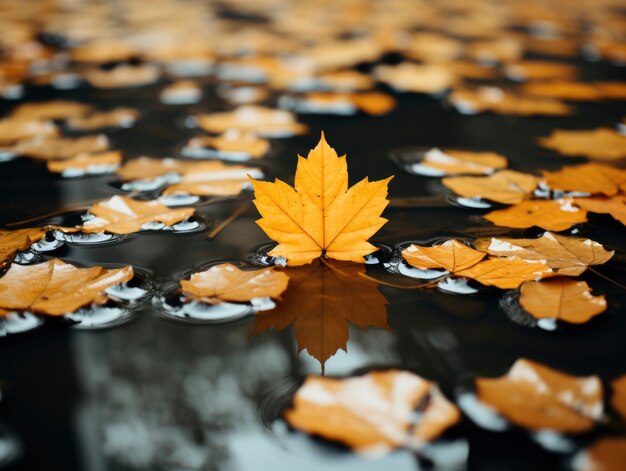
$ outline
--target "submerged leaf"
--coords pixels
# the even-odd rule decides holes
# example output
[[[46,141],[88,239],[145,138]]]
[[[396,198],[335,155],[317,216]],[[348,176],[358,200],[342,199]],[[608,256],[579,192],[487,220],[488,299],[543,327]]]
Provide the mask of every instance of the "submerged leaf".
[[[548,230],[555,231],[562,231],[568,229],[576,224],[586,222],[587,220],[587,212],[572,205],[573,200],[569,198],[555,200],[536,200],[524,201],[515,205],[499,210],[492,211],[483,217],[497,225],[515,228],[527,228],[535,226]]]
[[[491,259],[480,262],[466,269],[456,271],[456,276],[470,278],[484,285],[494,286],[501,289],[511,289],[516,288],[526,281],[533,280],[552,275],[553,273],[549,266],[543,261],[538,261],[526,260],[513,256],[512,257],[496,258]]]
[[[360,377],[341,379],[309,376],[293,397],[293,407],[284,412],[285,418],[290,425],[302,431],[344,444],[360,452],[387,451],[403,447],[416,450],[426,442],[435,440],[446,430],[460,420],[459,410],[445,398],[434,384],[412,373],[398,370],[372,372]]]
[[[499,237],[485,238],[474,241],[474,247],[493,256],[516,256],[526,260],[544,260],[557,275],[577,276],[583,273],[589,266],[604,264],[614,255],[614,251],[607,251],[600,243],[587,239],[575,237],[561,236],[547,231],[541,237],[534,239],[518,239]]]
[[[613,129],[607,128],[598,128],[591,130],[564,130],[558,129],[553,131],[550,136],[538,139],[539,145],[555,151],[561,154],[569,156],[581,156],[593,159],[604,160],[608,161],[626,158],[626,137]]]
[[[521,285],[519,302],[522,307],[535,318],[551,318],[577,324],[588,322],[593,317],[606,310],[607,304],[604,296],[592,296],[590,287],[583,281],[577,281],[566,278],[556,278],[537,282],[532,280]]]
[[[133,269],[129,266],[118,269],[106,269],[99,266],[87,268],[79,268],[56,259],[39,264],[24,266],[13,264],[4,276],[0,280],[0,311],[9,312],[14,311],[22,312],[26,311],[43,314],[54,315],[63,315],[73,312],[82,307],[93,303],[100,304],[108,299],[104,291],[109,287],[120,284],[129,280],[133,277]]]
[[[485,257],[484,253],[479,252],[456,240],[448,240],[441,244],[429,247],[412,244],[407,248],[402,251],[402,256],[411,266],[422,269],[443,268],[452,273],[469,268],[475,265]]]
[[[464,197],[478,197],[505,204],[519,203],[528,197],[537,186],[537,180],[535,176],[510,170],[502,170],[492,175],[484,177],[447,177],[442,180],[442,184],[453,191],[458,195]]]
[[[211,303],[222,301],[247,302],[254,298],[261,298],[266,297],[277,298],[286,290],[289,279],[285,273],[277,271],[272,267],[254,270],[242,270],[229,263],[224,263],[211,267],[210,269],[192,274],[189,280],[181,280],[182,293],[188,298]]]
[[[603,405],[603,394],[602,385],[598,377],[573,377],[526,359],[518,359],[506,375],[499,378],[477,378],[476,383],[479,399],[497,411],[513,423],[532,430],[548,429],[566,433],[582,433],[592,428],[602,415]]]
[[[345,156],[341,157],[328,144],[323,135],[317,146],[309,152],[308,158],[299,157],[294,188],[277,179],[274,183],[252,180],[255,192],[255,205],[263,217],[257,222],[268,236],[280,243],[269,254],[286,258],[291,266],[308,263],[323,254],[331,258],[363,262],[363,257],[375,251],[376,247],[366,241],[388,221],[380,216],[387,204],[387,186],[391,177],[384,180],[369,182],[367,178],[348,189],[348,174]]]

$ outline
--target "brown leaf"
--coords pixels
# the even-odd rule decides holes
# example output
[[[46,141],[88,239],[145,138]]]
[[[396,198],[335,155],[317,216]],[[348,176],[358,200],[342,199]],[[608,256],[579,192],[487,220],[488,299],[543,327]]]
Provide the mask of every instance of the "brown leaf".
[[[453,191],[458,195],[464,197],[478,197],[501,203],[508,204],[519,203],[528,197],[537,186],[537,180],[535,176],[510,170],[503,170],[486,177],[473,177],[469,176],[453,177],[447,177],[442,180],[442,184]]]
[[[499,378],[477,378],[476,383],[478,398],[512,422],[523,427],[534,430],[549,429],[565,433],[582,433],[592,428],[602,415],[603,405],[603,396],[602,385],[598,377],[573,377],[526,359],[518,359],[506,375]]]
[[[107,269],[98,266],[84,269],[63,262],[57,258],[37,265],[23,265],[13,264],[4,276],[0,280],[0,309],[7,311],[27,311],[41,314],[56,315],[63,315],[73,312],[82,307],[93,303],[98,304],[106,302],[107,297],[104,292],[108,287],[120,284],[131,279],[133,275],[133,269],[129,266],[118,269]]]
[[[577,198],[574,200],[576,205],[585,210],[594,213],[610,214],[612,217],[626,226],[626,195],[621,194],[608,198],[595,197],[591,198]]]
[[[466,114],[472,114],[489,111],[500,114],[522,116],[562,116],[572,114],[573,108],[562,102],[554,99],[522,96],[511,93],[495,87],[480,87],[476,89],[457,89],[450,95],[449,100],[459,112]]]
[[[494,63],[495,62],[509,62],[517,60],[523,55],[523,48],[521,43],[516,39],[508,37],[504,37],[491,40],[477,41],[472,42],[467,49],[466,54],[467,56],[480,62]],[[485,33],[480,31],[480,23],[476,23],[478,35],[481,36]],[[472,21],[479,19],[477,18],[471,18]]]
[[[610,402],[612,406],[625,421],[626,419],[626,374],[618,378],[611,383],[612,394]]]
[[[48,137],[56,137],[59,133],[57,128],[52,122],[33,118],[10,117],[0,120],[0,145],[11,144],[20,140],[33,138],[37,136]]]
[[[538,139],[539,145],[555,151],[561,154],[569,156],[582,156],[594,159],[611,161],[626,158],[626,137],[613,129],[607,128],[597,128],[592,130],[554,130],[550,136]]]
[[[525,260],[519,257],[513,256],[512,257],[494,258],[483,261],[468,268],[456,271],[455,276],[470,278],[484,285],[493,286],[502,289],[513,289],[518,287],[527,280],[534,280],[554,274],[545,261]]]
[[[109,111],[97,112],[84,116],[80,116],[70,117],[67,122],[67,125],[70,129],[80,131],[88,131],[111,127],[119,127],[126,128],[131,127],[139,116],[139,111],[132,108],[115,108]]]
[[[97,68],[90,69],[84,72],[84,78],[94,87],[104,89],[135,87],[147,85],[155,82],[159,80],[161,73],[158,67],[150,64],[136,65],[131,65],[121,64],[109,70]]]
[[[28,140],[23,140],[6,150],[14,153],[18,155],[23,155],[42,160],[69,159],[77,156],[82,153],[90,153],[103,151],[109,149],[109,140],[104,134],[79,137],[38,137]]]
[[[535,318],[551,318],[577,324],[588,322],[593,317],[606,310],[607,304],[604,296],[592,296],[590,287],[583,281],[578,281],[567,278],[557,278],[539,281],[528,281],[521,286],[519,302],[522,307]]]
[[[297,122],[295,117],[291,112],[250,105],[241,107],[231,112],[220,112],[202,115],[197,116],[198,126],[205,131],[215,133],[223,133],[231,129],[238,129],[242,131],[254,132],[260,136],[271,138],[289,137],[295,134],[302,134],[307,127]]]
[[[408,57],[421,61],[428,62],[447,62],[458,58],[463,54],[464,45],[461,41],[441,34],[426,32],[419,32],[413,34],[404,52]]]
[[[626,170],[596,163],[588,163],[586,164],[571,166],[565,166],[561,170],[552,172],[548,171],[543,172],[544,178],[547,185],[554,190],[582,192],[593,194],[603,194],[607,196],[612,196],[622,191],[626,191]]]
[[[340,349],[347,351],[348,324],[351,323],[363,329],[373,327],[390,330],[387,322],[386,299],[373,283],[364,279],[361,275],[366,273],[363,264],[315,259],[312,263],[295,267],[288,267],[283,271],[289,278],[289,288],[273,311],[257,313],[253,335],[261,333],[273,327],[278,333],[292,324],[299,351],[305,350],[323,365],[332,356]]]
[[[603,98],[613,100],[622,100],[626,99],[626,83],[617,81],[613,82],[604,81],[606,82],[594,82],[594,84],[599,91]]]
[[[81,116],[86,114],[92,110],[91,105],[77,102],[61,100],[51,100],[53,101],[24,103],[14,109],[12,114],[13,118],[39,120],[61,120],[77,116]]]
[[[600,244],[589,239],[563,236],[547,232],[537,239],[518,239],[499,237],[477,239],[473,244],[476,249],[487,253],[493,256],[516,256],[526,260],[544,260],[556,274],[567,276],[577,276],[583,273],[589,266],[604,264],[614,255],[614,251],[608,251]]]
[[[171,209],[155,201],[140,201],[121,196],[114,196],[90,207],[88,211],[96,217],[86,221],[79,228],[82,232],[94,233],[108,232],[118,234],[127,234],[140,231],[143,224],[150,222],[161,222],[169,227],[192,216],[195,210],[191,208],[184,208]]]
[[[421,93],[436,93],[444,91],[453,87],[458,81],[458,77],[451,72],[446,67],[433,64],[421,65],[406,62],[395,66],[385,65],[379,65],[374,70],[374,74],[377,79],[398,91]]]
[[[469,268],[475,265],[484,258],[485,254],[477,251],[456,240],[448,240],[441,244],[428,247],[412,244],[402,251],[402,256],[411,266],[422,269],[442,268],[452,273]]]
[[[242,132],[236,129],[232,129],[217,137],[203,136],[191,138],[185,147],[183,154],[200,158],[205,156],[222,158],[229,160],[243,160],[260,158],[266,155],[270,149],[270,145],[267,140],[259,137],[254,132]]]
[[[80,176],[91,173],[95,174],[104,173],[113,173],[122,161],[122,156],[120,151],[112,151],[102,153],[82,153],[68,159],[62,160],[51,160],[47,162],[47,167],[49,171],[56,173],[61,173],[67,176]]]
[[[419,173],[435,176],[452,175],[487,175],[492,173],[498,169],[506,168],[507,164],[507,158],[501,155],[493,152],[474,152],[461,150],[447,149],[442,150],[434,148],[424,153],[424,154],[418,165],[420,168],[415,170]]]
[[[575,465],[576,471],[622,471],[624,463],[626,462],[626,438],[607,436],[599,439],[590,446],[584,449],[580,454],[576,456]]]
[[[192,274],[189,280],[180,280],[183,293],[187,298],[212,303],[219,301],[247,302],[254,298],[270,297],[277,298],[287,289],[289,279],[286,274],[271,267],[253,270],[242,270],[229,263],[224,263],[210,267],[210,269]]]
[[[578,74],[578,70],[576,66],[562,62],[526,60],[510,64],[505,68],[505,72],[508,77],[518,81],[556,79],[574,79]]]
[[[434,384],[412,373],[398,370],[370,372],[364,376],[342,379],[308,376],[293,398],[293,407],[284,412],[285,418],[290,425],[304,432],[342,443],[360,452],[387,451],[403,447],[417,450],[424,442],[433,441],[461,419],[457,408],[445,398]]]
[[[540,97],[551,98],[574,101],[596,101],[602,99],[602,95],[597,87],[589,83],[562,80],[558,81],[548,81],[530,82],[523,85],[520,89],[522,94]]]
[[[483,217],[499,226],[518,228],[527,228],[535,226],[552,231],[562,231],[568,229],[576,224],[586,222],[587,220],[587,212],[574,206],[572,198],[565,198],[557,200],[531,200],[522,202],[504,209],[492,211]]]
[[[11,261],[18,251],[25,251],[34,243],[42,239],[45,235],[46,231],[40,228],[25,228],[27,229],[7,230],[0,230],[0,268],[6,265],[7,262]]]
[[[137,53],[127,41],[101,39],[90,43],[71,49],[71,59],[77,62],[96,63],[119,62],[125,61],[132,58]]]

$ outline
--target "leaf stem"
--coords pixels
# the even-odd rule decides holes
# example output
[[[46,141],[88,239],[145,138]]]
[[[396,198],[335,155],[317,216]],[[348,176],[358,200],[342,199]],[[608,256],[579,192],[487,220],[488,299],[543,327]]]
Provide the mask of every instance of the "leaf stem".
[[[224,220],[210,232],[207,236],[208,239],[212,239],[216,237],[222,230],[235,220],[248,209],[250,201],[246,201],[238,206],[235,210],[229,217]]]
[[[591,267],[588,267],[590,271],[597,275],[598,276],[613,284],[624,290],[626,290],[626,286],[625,286],[614,280],[603,274]]]

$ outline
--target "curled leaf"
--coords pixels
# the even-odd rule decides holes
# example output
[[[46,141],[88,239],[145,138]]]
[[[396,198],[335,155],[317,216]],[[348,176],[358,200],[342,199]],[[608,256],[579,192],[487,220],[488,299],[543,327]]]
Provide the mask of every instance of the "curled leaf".
[[[412,244],[407,248],[402,251],[402,256],[411,266],[422,269],[442,268],[452,273],[472,267],[484,258],[485,254],[469,247],[463,243],[456,240],[448,240],[441,244],[429,247]]]
[[[108,298],[105,293],[106,288],[117,285],[129,280],[133,277],[133,269],[129,266],[118,269],[106,269],[102,267],[79,268],[56,259],[35,265],[21,265],[13,264],[4,276],[0,280],[0,310],[22,312],[26,311],[50,315],[62,315],[70,313],[82,307],[93,303],[98,304],[105,302]]]
[[[25,228],[27,229],[7,230],[0,230],[0,269],[15,256],[16,252],[26,250],[34,243],[42,239],[45,235],[46,231],[40,228]]]
[[[302,431],[344,444],[360,452],[387,451],[403,447],[416,450],[425,442],[435,440],[447,429],[459,421],[460,414],[457,408],[445,398],[434,384],[409,372],[391,370],[369,373],[360,377],[341,379],[309,376],[294,396],[293,407],[284,412],[285,418],[290,425]],[[415,409],[421,413],[415,414]]]
[[[515,205],[499,210],[492,211],[483,217],[499,226],[518,228],[526,228],[535,226],[552,231],[562,231],[568,229],[576,224],[586,222],[587,220],[587,212],[574,206],[571,197],[557,200],[536,200],[524,201]]]
[[[500,413],[513,423],[532,430],[549,429],[566,433],[581,433],[591,429],[601,417],[603,408],[603,394],[602,385],[598,377],[573,377],[526,359],[518,359],[507,374],[499,378],[477,378],[476,385],[479,399]]]

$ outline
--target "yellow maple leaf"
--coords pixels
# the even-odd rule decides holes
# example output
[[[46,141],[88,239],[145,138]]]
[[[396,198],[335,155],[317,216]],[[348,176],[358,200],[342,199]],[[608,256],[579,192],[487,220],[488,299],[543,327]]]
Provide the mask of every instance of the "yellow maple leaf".
[[[388,221],[379,216],[388,204],[387,195],[388,183],[392,177],[382,180],[370,182],[367,177],[348,189],[348,173],[345,155],[339,157],[334,149],[327,144],[323,132],[317,147],[310,151],[307,157],[298,156],[294,188],[277,178],[274,182],[264,182],[250,178],[254,186],[255,198],[254,202],[262,217],[257,222],[267,235],[279,244],[268,254],[287,258],[289,265],[303,265],[321,256],[345,261],[364,262],[364,256],[377,250],[367,240]]]

